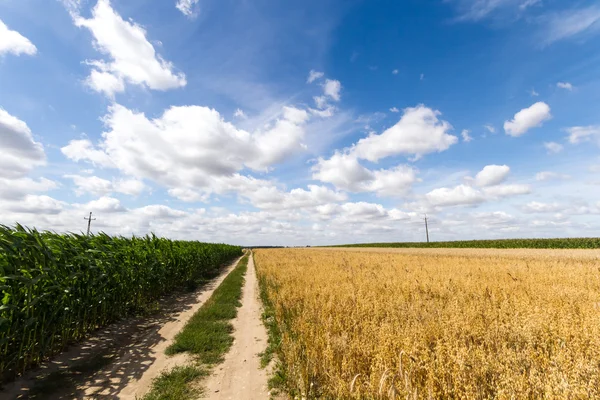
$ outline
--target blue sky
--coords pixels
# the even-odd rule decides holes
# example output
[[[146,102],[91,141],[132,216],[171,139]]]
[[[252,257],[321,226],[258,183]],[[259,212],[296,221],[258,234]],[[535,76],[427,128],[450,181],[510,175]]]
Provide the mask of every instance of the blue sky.
[[[170,237],[246,244],[307,245],[377,241],[418,241],[424,239],[423,216],[428,215],[433,240],[516,237],[596,236],[600,225],[600,113],[600,7],[594,1],[511,0],[304,1],[242,0],[159,0],[151,3],[139,0],[0,0],[0,223],[11,225],[17,222],[42,229],[77,232],[85,229],[84,216],[91,211],[97,216],[92,230],[124,235],[154,233]]]

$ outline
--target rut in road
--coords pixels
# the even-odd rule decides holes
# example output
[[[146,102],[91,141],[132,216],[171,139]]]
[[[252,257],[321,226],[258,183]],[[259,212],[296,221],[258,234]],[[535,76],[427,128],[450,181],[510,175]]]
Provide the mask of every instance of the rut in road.
[[[261,320],[262,306],[259,296],[259,291],[253,257],[250,256],[242,296],[242,305],[238,310],[238,315],[232,323],[234,327],[234,342],[230,350],[226,355],[223,363],[216,366],[211,376],[207,378],[203,385],[206,389],[204,393],[204,398],[219,400],[232,399],[239,400],[250,399],[254,400],[269,399],[268,380],[268,373],[267,369],[261,369],[259,353],[266,349],[268,337],[266,329]]]

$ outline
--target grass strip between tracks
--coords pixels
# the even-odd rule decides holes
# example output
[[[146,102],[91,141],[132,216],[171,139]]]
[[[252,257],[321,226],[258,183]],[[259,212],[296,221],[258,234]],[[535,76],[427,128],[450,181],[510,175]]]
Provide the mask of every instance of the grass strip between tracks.
[[[206,302],[191,318],[181,332],[177,334],[173,343],[166,349],[166,354],[170,355],[187,352],[197,356],[197,365],[178,367],[162,374],[154,380],[151,391],[142,399],[147,400],[183,400],[195,398],[200,392],[195,382],[200,378],[208,375],[208,368],[221,362],[233,343],[233,327],[230,321],[237,316],[237,309],[241,306],[240,302],[248,260],[248,253],[240,261],[233,271],[227,276]]]

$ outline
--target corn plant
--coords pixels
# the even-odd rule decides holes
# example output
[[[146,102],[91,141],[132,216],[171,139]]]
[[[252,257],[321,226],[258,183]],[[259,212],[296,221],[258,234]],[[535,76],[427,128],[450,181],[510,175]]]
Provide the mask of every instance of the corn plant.
[[[134,315],[162,296],[197,279],[209,276],[223,264],[242,254],[240,247],[221,244],[169,240],[152,236],[127,238],[109,236],[103,233],[90,236],[41,232],[18,225],[14,228],[0,225],[0,379],[10,379],[65,348],[68,344],[82,339],[97,329],[126,316]]]

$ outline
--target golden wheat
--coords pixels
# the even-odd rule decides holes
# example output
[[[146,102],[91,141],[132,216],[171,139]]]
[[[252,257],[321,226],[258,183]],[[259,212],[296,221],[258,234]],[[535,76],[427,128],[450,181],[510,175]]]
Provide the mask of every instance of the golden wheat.
[[[281,355],[290,390],[305,398],[534,399],[600,398],[600,253],[596,252],[444,249],[426,250],[396,249],[391,251],[364,249],[271,249],[255,251],[255,259],[261,281],[266,287],[282,332]]]

